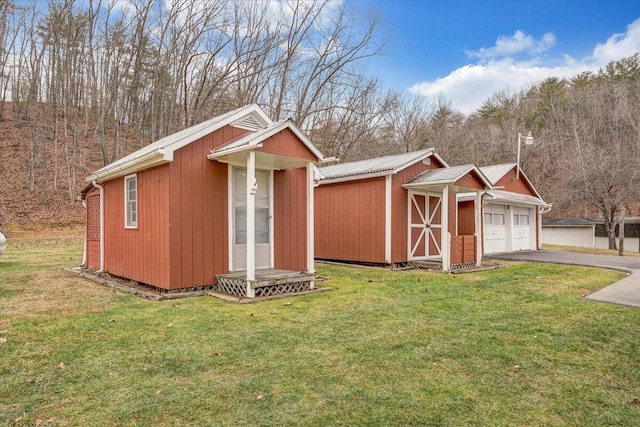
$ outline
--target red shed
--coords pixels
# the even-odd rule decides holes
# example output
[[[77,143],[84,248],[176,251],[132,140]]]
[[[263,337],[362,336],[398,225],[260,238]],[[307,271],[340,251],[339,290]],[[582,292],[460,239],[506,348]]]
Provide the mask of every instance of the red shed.
[[[274,122],[256,105],[248,105],[159,140],[91,174],[86,180],[94,185],[84,192],[87,208],[86,266],[166,290],[172,290],[214,285],[231,294],[248,297],[313,288],[314,270],[313,222],[314,164],[324,159],[322,154],[291,121]],[[277,278],[265,281],[265,275]]]
[[[432,149],[322,167],[320,184],[315,190],[315,249],[317,258],[322,259],[381,264],[402,264],[412,261],[440,261],[444,270],[471,265],[479,265],[481,258],[480,198],[492,186],[482,172],[473,165],[451,167]],[[456,194],[474,192],[476,201],[472,205],[474,210],[470,223],[460,224]]]

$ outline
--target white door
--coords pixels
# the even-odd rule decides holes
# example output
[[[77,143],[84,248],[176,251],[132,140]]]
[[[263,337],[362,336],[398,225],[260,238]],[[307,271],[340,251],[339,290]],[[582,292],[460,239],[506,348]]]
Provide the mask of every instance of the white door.
[[[512,223],[513,227],[512,232],[512,251],[531,250],[531,227],[532,221],[530,209],[524,208],[513,207],[512,211],[513,211]]]
[[[267,268],[272,267],[271,250],[271,198],[270,171],[256,170],[257,192],[255,196],[255,268]],[[232,191],[233,207],[232,211],[233,233],[233,270],[246,270],[247,214],[247,199],[246,186],[247,172],[246,168],[233,167]]]
[[[436,194],[414,192],[410,190],[409,195],[409,210],[408,214],[409,228],[408,238],[409,244],[409,260],[418,260],[441,256],[441,240],[442,232],[441,209],[441,196]]]
[[[484,224],[483,230],[484,240],[484,253],[488,254],[493,253],[507,252],[507,233],[505,220],[506,216],[506,210],[504,205],[497,205],[487,204],[484,208],[483,222]]]

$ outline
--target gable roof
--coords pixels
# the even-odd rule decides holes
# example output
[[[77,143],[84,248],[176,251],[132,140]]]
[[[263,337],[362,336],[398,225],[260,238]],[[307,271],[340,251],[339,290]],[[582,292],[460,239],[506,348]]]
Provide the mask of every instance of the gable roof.
[[[582,218],[549,218],[545,216],[543,218],[542,225],[546,227],[593,227],[596,223],[596,221]]]
[[[507,164],[502,164],[486,166],[480,167],[481,170],[490,181],[494,185],[502,178],[511,170],[517,165],[514,163],[505,163]],[[522,170],[519,172],[522,173]]]
[[[101,182],[151,167],[173,161],[173,152],[200,138],[225,126],[229,125],[253,131],[272,125],[272,121],[257,104],[251,104],[244,107],[239,108],[165,137],[94,172],[84,179],[89,182],[95,181]]]
[[[285,129],[291,130],[300,140],[311,153],[320,161],[324,160],[324,156],[316,146],[297,128],[291,119],[288,119],[277,122],[257,131],[241,136],[241,137],[211,151],[207,158],[211,160],[236,153],[251,150],[262,146],[263,141]]]
[[[515,163],[505,163],[507,164],[502,164],[486,166],[480,168],[480,169],[490,181],[494,187],[506,174],[512,170],[517,167]],[[528,187],[532,190],[536,197],[542,201],[542,198],[535,187],[520,168],[520,177],[524,180]],[[546,205],[548,204],[542,202]]]
[[[448,167],[448,165],[436,152],[434,148],[430,148],[424,150],[357,161],[341,163],[320,168],[321,183],[326,182],[335,182],[389,175],[394,174],[420,161],[432,156],[438,160],[443,166]]]
[[[479,168],[472,164],[449,167],[429,170],[423,172],[404,183],[403,188],[414,187],[424,185],[447,184],[452,184],[462,178],[470,172],[475,172],[480,179],[480,181],[484,183],[486,187],[491,187],[491,183],[484,175]]]
[[[551,206],[545,202],[540,197],[518,193],[501,190],[490,190],[485,193],[485,196],[494,200],[513,203],[521,203],[533,205],[546,206]]]

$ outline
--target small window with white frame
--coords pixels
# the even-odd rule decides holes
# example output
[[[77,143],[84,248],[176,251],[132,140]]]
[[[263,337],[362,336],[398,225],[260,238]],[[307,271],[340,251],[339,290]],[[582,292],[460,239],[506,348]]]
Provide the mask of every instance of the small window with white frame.
[[[138,209],[137,186],[137,175],[133,174],[125,177],[124,181],[125,201],[125,228],[137,228],[138,222]]]

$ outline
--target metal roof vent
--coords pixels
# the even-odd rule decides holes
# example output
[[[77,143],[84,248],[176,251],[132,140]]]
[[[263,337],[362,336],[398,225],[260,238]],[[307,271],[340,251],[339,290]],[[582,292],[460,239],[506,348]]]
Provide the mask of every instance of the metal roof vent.
[[[248,114],[250,115],[245,116],[231,123],[231,127],[232,126],[252,131],[258,130],[264,127],[264,125],[258,121],[254,115]]]

